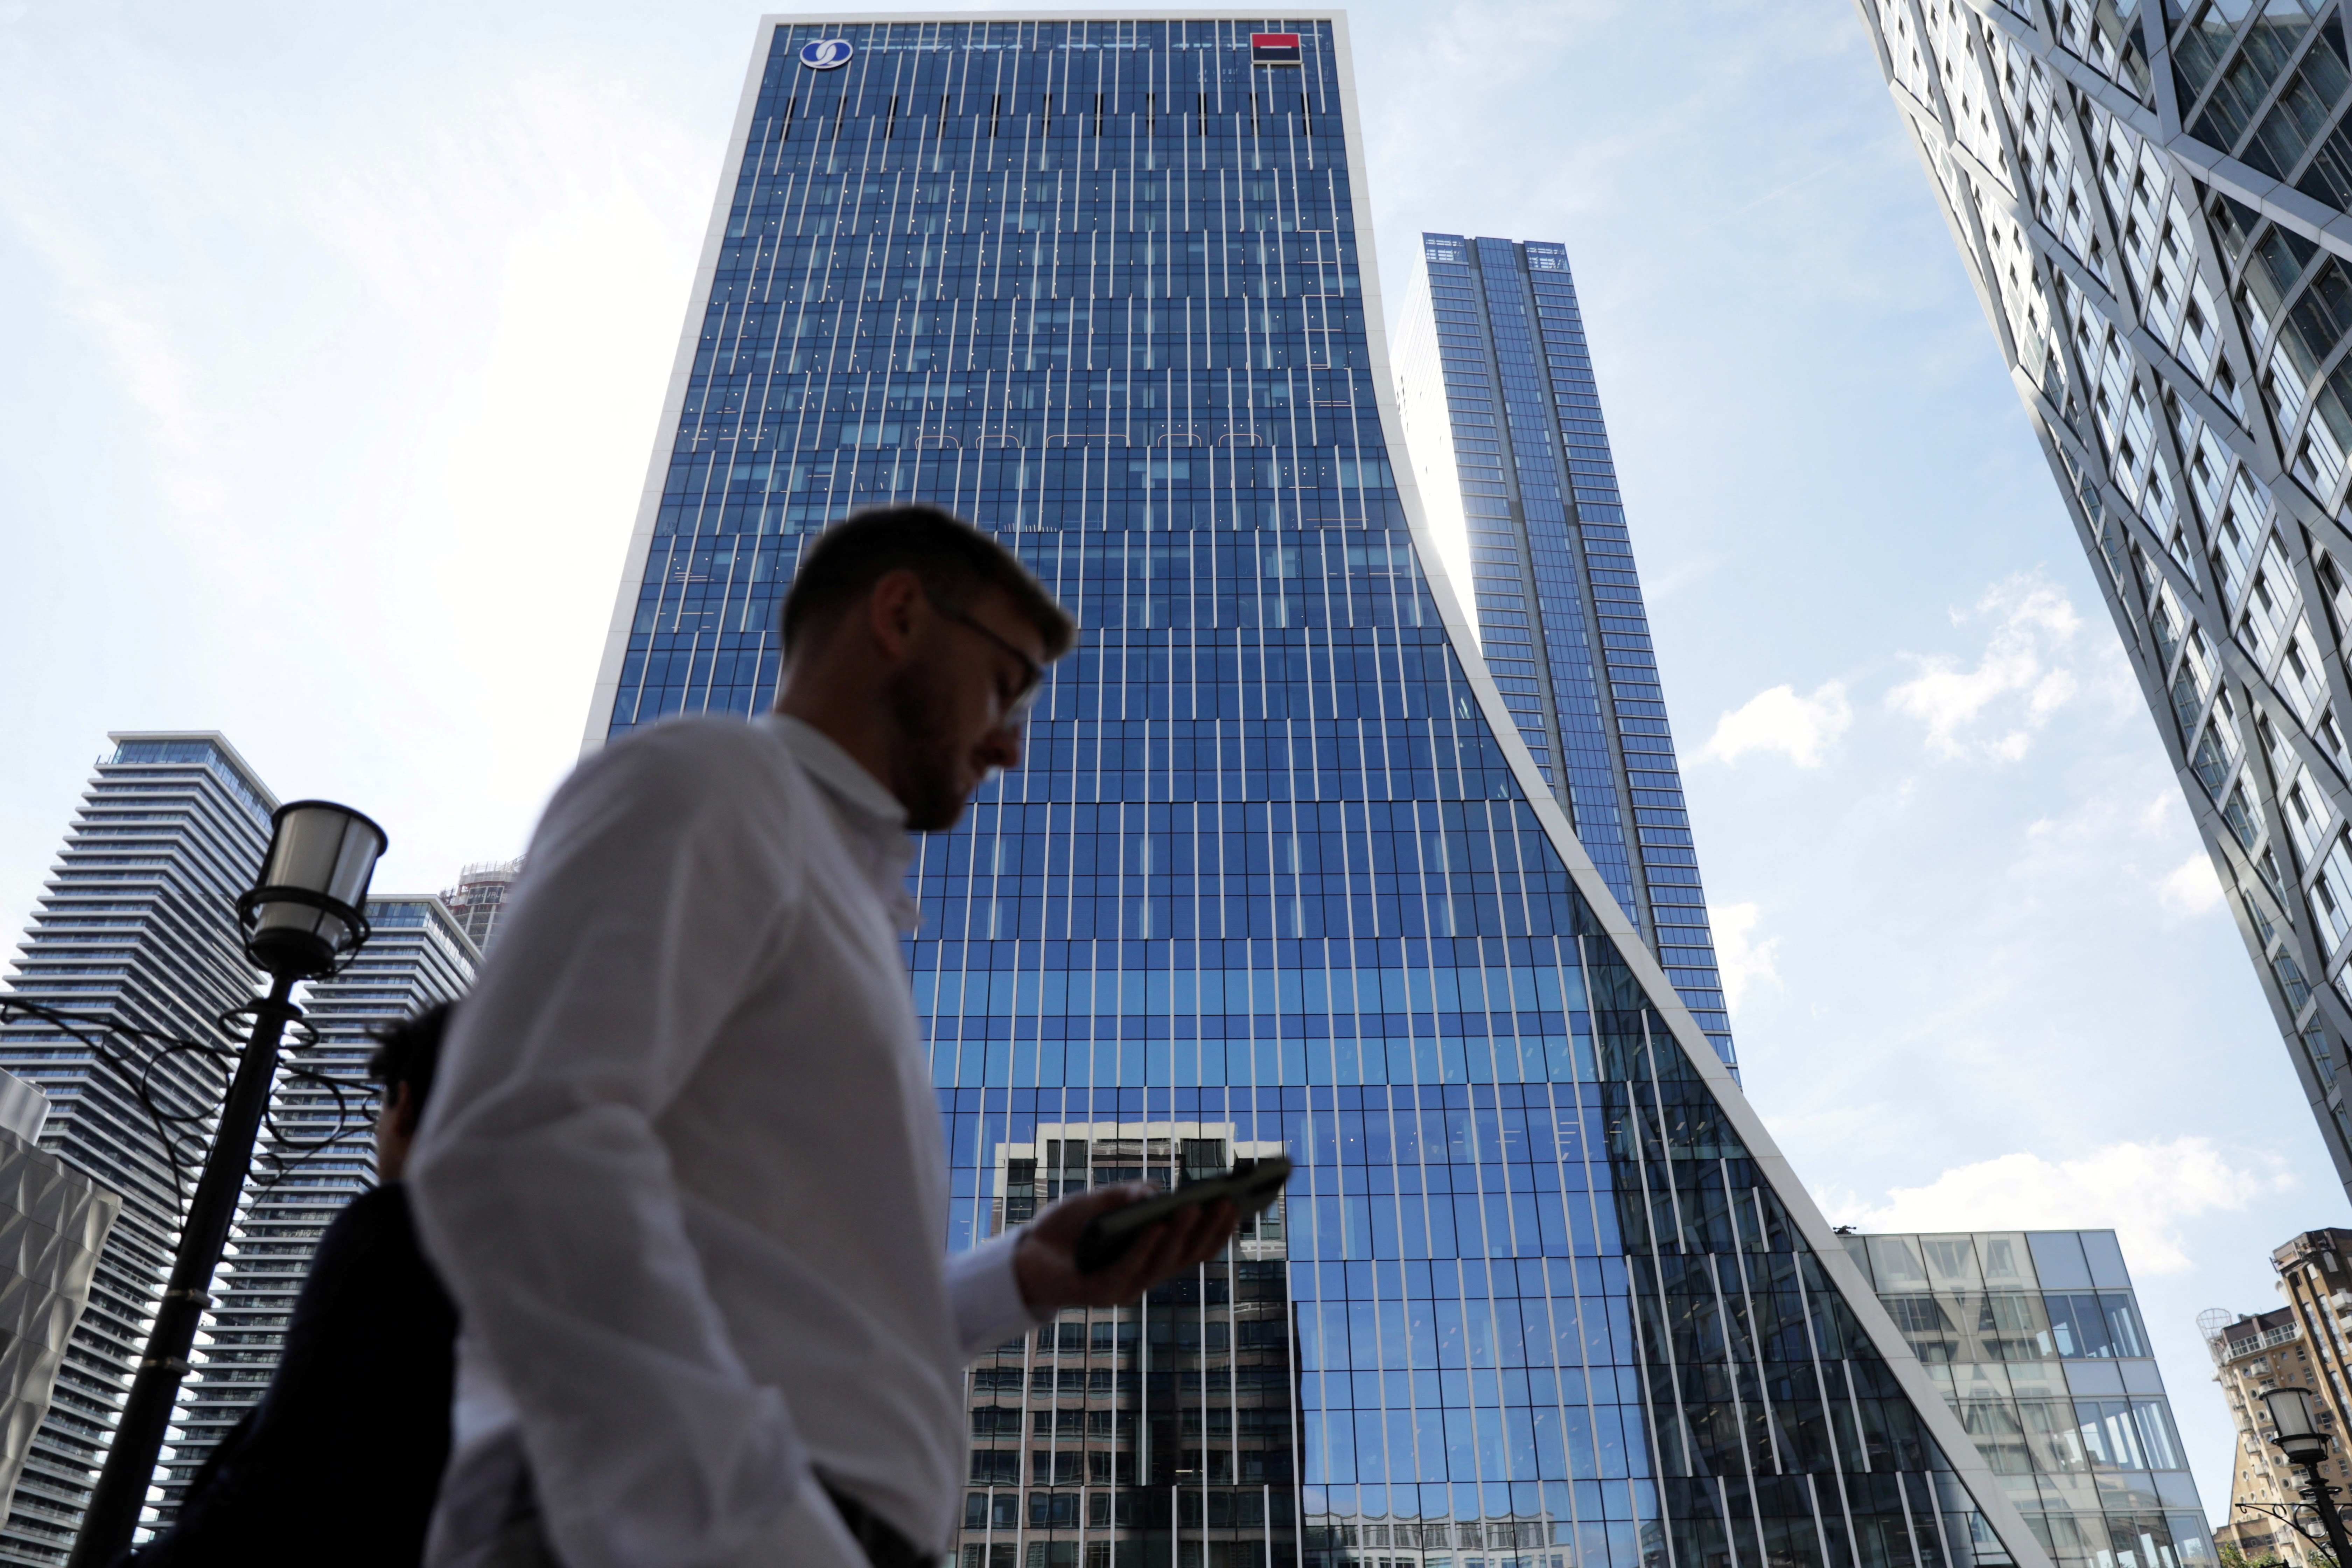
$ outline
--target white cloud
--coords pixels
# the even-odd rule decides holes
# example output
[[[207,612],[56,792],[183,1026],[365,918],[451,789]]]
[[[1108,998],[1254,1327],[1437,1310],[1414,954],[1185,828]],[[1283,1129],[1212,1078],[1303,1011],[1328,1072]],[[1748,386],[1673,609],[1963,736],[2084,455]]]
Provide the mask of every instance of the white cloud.
[[[1760,915],[1759,906],[1751,901],[1708,909],[1708,917],[1717,952],[1718,971],[1729,1009],[1736,1013],[1750,983],[1767,981],[1777,987],[1780,984],[1776,966],[1778,937],[1759,942],[1754,935]]]
[[[1877,1206],[1864,1206],[1850,1194],[1824,1199],[1832,1219],[1874,1233],[2002,1229],[2114,1229],[2135,1274],[2157,1275],[2184,1272],[2191,1267],[2181,1224],[2212,1211],[2241,1211],[2263,1194],[2288,1190],[2294,1183],[2280,1155],[2257,1153],[2236,1164],[2211,1139],[2189,1134],[2167,1142],[2121,1142],[2075,1158],[2053,1161],[2024,1151],[1947,1170],[1924,1186],[1892,1189]]]
[[[2200,850],[2157,882],[2159,902],[2168,913],[2184,918],[2201,915],[2221,908],[2224,894],[2209,855]]]
[[[1852,711],[1843,682],[1831,680],[1801,698],[1787,683],[1760,692],[1739,709],[1720,715],[1713,734],[1696,754],[1699,759],[1732,763],[1749,751],[1780,752],[1801,767],[1817,767],[1823,762],[1823,748],[1839,737],[1852,722]]]
[[[2065,658],[2084,623],[2063,589],[2037,574],[2018,574],[1992,585],[1969,612],[1953,614],[1955,626],[1990,616],[1995,623],[1975,667],[1965,668],[1951,656],[1912,656],[1920,673],[1888,692],[1888,707],[1926,723],[1930,752],[1949,758],[2013,763],[2027,755],[2033,736],[2081,693],[2082,682]]]

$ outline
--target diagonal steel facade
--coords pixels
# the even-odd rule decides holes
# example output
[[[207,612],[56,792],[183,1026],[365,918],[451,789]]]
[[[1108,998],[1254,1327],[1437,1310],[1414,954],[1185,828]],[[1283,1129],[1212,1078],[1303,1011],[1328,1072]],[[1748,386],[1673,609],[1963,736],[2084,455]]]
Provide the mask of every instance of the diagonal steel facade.
[[[2352,957],[2352,752],[2344,640],[2352,623],[2352,532],[2346,527],[2347,450],[2352,450],[2352,79],[2337,0],[2147,5],[2080,0],[1861,0],[1860,11],[2055,477],[2216,868],[2339,1178],[2352,1184],[2352,1120],[2345,1102]]]

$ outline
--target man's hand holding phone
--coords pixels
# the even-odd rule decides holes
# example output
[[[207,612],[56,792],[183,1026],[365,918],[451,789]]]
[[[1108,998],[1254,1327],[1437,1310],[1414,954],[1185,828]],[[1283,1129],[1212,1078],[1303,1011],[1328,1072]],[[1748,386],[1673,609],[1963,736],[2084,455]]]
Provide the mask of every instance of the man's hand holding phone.
[[[1077,1258],[1078,1243],[1091,1222],[1116,1210],[1160,1195],[1153,1184],[1139,1181],[1096,1188],[1060,1199],[1041,1211],[1024,1229],[1013,1265],[1025,1303],[1041,1317],[1068,1307],[1125,1305],[1163,1279],[1193,1268],[1220,1252],[1230,1240],[1238,1219],[1234,1204],[1225,1201],[1183,1207],[1140,1233],[1119,1257],[1094,1272],[1081,1271]]]

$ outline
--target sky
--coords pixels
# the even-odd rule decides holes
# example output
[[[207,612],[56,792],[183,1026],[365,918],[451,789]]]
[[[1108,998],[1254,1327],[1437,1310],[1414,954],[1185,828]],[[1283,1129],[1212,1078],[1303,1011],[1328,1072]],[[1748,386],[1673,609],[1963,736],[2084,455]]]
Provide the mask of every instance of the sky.
[[[1852,6],[1840,0],[1414,0],[1351,11],[1379,255],[1393,308],[1422,229],[1564,242],[1571,255],[1651,611],[1750,1097],[1832,1219],[1874,1230],[2114,1226],[2122,1237],[2210,1514],[2226,1506],[2231,1432],[2193,1318],[2276,1305],[2267,1251],[2301,1229],[2352,1223],[2103,604]],[[91,1],[0,6],[0,648],[1,916],[28,910],[110,729],[221,729],[279,795],[344,799],[388,826],[381,890],[437,889],[466,862],[511,857],[576,751],[757,14],[711,4],[132,5]]]

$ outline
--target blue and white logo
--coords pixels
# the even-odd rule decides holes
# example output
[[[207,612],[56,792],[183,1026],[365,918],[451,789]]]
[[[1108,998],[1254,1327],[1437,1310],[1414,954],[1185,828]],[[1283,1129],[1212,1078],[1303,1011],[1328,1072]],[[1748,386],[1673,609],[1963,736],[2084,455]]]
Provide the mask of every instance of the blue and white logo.
[[[853,52],[852,44],[845,38],[837,37],[812,42],[803,47],[798,57],[805,67],[820,70],[835,68],[846,64]]]

